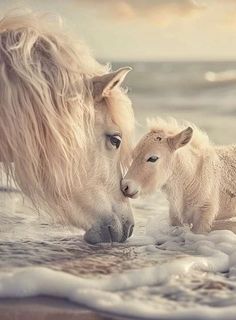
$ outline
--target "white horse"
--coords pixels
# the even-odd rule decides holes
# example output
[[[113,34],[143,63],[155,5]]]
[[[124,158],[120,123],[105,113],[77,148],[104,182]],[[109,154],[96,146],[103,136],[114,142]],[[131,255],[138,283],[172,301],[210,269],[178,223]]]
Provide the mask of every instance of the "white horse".
[[[109,73],[109,68],[100,64],[94,60],[84,45],[69,38],[63,33],[58,23],[54,26],[47,18],[36,13],[8,14],[0,22],[0,158],[3,170],[9,179],[13,179],[16,184],[33,202],[37,207],[43,208],[66,223],[71,223],[86,230],[85,239],[90,243],[117,241],[121,242],[131,235],[134,222],[130,205],[119,188],[123,170],[127,166],[134,125],[133,113],[130,101],[120,85],[131,68],[127,67]]]
[[[122,188],[125,195],[132,198],[136,197],[141,193],[148,193],[160,187],[166,195],[169,202],[169,215],[171,224],[177,226],[187,224],[191,227],[193,232],[202,233],[210,231],[214,221],[226,219],[236,216],[236,145],[226,146],[215,146],[209,142],[208,136],[192,124],[187,128],[180,125],[173,119],[166,121],[161,119],[152,120],[152,130],[144,136],[135,148],[133,154],[133,161],[122,183]]]

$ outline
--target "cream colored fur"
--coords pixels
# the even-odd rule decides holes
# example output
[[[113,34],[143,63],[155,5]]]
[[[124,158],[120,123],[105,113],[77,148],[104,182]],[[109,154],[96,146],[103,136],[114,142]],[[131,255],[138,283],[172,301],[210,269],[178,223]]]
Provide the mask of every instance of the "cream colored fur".
[[[134,150],[132,164],[123,180],[122,185],[123,191],[127,196],[134,197],[140,193],[149,193],[153,191],[157,188],[161,188],[166,195],[169,202],[169,209],[170,223],[173,225],[182,225],[187,224],[191,226],[193,231],[197,233],[207,232],[211,230],[214,220],[219,219],[227,219],[236,216],[236,145],[224,146],[215,146],[209,141],[208,136],[194,125],[189,123],[178,124],[176,120],[170,119],[166,121],[162,119],[154,119],[149,123],[151,126],[151,131],[143,137]],[[152,156],[158,156],[159,158],[154,164],[148,160]]]
[[[111,74],[109,67],[101,65],[93,58],[85,45],[65,35],[61,24],[37,13],[19,13],[13,12],[0,20],[0,159],[9,180],[13,179],[18,187],[29,197],[38,208],[44,207],[53,216],[82,227],[87,230],[98,221],[104,221],[110,217],[119,222],[119,229],[122,230],[122,223],[133,219],[129,203],[120,191],[120,181],[123,169],[129,162],[134,123],[132,107],[130,101],[120,86],[130,68],[125,68]],[[122,143],[118,151],[111,147],[108,135],[118,132],[122,137]]]

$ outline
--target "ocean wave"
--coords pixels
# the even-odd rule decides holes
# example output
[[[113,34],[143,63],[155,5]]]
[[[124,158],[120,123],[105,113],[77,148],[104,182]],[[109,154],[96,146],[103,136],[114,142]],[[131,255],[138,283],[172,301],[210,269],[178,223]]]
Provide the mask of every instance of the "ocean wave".
[[[210,82],[217,83],[215,82],[221,83],[232,82],[236,82],[236,70],[227,70],[225,71],[219,72],[215,72],[209,71],[205,73],[205,79]]]
[[[0,272],[0,298],[29,297],[43,295],[64,298],[94,310],[100,311],[111,314],[141,319],[155,319],[159,318],[166,319],[217,319],[235,319],[236,309],[235,303],[236,299],[236,236],[233,232],[225,230],[213,231],[206,235],[198,235],[191,233],[187,227],[169,227],[164,214],[159,219],[152,217],[147,226],[147,234],[140,237],[134,236],[127,245],[141,245],[140,254],[150,254],[150,258],[155,255],[161,258],[154,266],[112,274],[106,276],[85,278],[43,267],[31,267],[16,269],[10,272]]]

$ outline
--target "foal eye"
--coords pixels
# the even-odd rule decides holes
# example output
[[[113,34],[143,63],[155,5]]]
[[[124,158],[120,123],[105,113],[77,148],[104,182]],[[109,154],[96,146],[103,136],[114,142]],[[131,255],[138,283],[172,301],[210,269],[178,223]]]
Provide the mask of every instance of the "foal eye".
[[[148,162],[155,162],[160,158],[157,156],[152,156],[148,158],[147,161]]]
[[[112,146],[116,148],[117,149],[120,147],[121,141],[122,140],[120,136],[118,135],[109,135],[108,138]]]

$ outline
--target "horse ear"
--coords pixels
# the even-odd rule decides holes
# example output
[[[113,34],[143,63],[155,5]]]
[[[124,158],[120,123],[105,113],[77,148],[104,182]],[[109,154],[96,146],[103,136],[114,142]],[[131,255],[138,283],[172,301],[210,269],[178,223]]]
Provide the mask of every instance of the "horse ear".
[[[92,79],[93,91],[93,96],[95,100],[95,101],[99,101],[104,97],[108,97],[113,89],[121,84],[124,80],[126,76],[132,69],[131,67],[123,67],[114,72],[109,73],[101,76],[97,76]]]
[[[169,137],[168,136],[167,141],[169,145],[172,150],[176,150],[181,147],[185,146],[191,140],[193,133],[193,129],[190,127],[187,128],[174,136]]]

